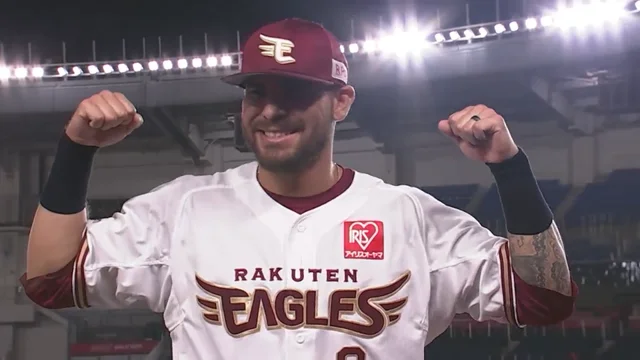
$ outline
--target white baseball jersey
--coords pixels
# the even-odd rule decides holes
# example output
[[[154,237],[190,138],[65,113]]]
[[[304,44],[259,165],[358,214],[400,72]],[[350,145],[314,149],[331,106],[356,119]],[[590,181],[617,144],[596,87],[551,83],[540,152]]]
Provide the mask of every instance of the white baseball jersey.
[[[423,347],[448,327],[455,313],[468,313],[477,320],[514,321],[512,277],[504,239],[493,235],[466,213],[444,205],[425,193],[412,187],[391,185],[371,176],[357,172],[350,187],[334,199],[301,215],[275,202],[256,181],[257,163],[252,163],[209,176],[185,176],[127,202],[120,214],[88,224],[85,242],[74,268],[74,296],[78,307],[144,307],[163,314],[172,339],[174,359],[187,360],[233,359],[356,360],[423,359]]]

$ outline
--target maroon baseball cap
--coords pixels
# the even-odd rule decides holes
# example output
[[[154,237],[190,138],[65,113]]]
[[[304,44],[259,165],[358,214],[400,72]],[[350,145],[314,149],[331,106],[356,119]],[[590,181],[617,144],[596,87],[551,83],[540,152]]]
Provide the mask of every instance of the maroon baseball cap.
[[[249,77],[260,75],[277,75],[317,82],[329,85],[346,85],[348,81],[348,65],[345,57],[335,36],[319,24],[301,19],[292,18],[265,25],[251,35],[244,46],[240,72],[223,78],[224,82],[234,85],[242,86]]]

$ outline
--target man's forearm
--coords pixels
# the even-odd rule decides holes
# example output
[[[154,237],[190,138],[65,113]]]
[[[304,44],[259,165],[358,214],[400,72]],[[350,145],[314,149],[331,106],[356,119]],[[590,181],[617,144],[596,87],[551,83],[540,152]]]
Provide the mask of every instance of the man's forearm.
[[[510,254],[513,271],[524,281],[528,284],[552,290],[567,296],[571,296],[571,282],[568,264],[561,236],[554,221],[548,229],[540,233],[532,235],[524,235],[508,234]]]
[[[74,259],[82,243],[83,232],[86,226],[86,212],[82,211],[76,214],[57,214],[52,212],[41,206],[39,206],[36,212],[30,234],[27,248],[26,267],[26,275],[27,279],[45,275],[58,271]]]
[[[571,282],[568,264],[561,237],[553,218],[553,214],[543,196],[531,169],[526,155],[521,149],[518,154],[502,163],[489,164],[495,179],[500,196],[508,232],[510,254],[513,271],[525,282],[531,285],[555,291],[568,296],[572,295]]]
[[[48,180],[41,195],[40,204],[35,215],[31,229],[27,251],[27,278],[31,278],[44,275],[59,270],[73,260],[82,243],[82,235],[86,225],[86,212],[85,208],[87,190],[93,158],[97,148],[84,146],[73,142],[66,135],[61,138]]]

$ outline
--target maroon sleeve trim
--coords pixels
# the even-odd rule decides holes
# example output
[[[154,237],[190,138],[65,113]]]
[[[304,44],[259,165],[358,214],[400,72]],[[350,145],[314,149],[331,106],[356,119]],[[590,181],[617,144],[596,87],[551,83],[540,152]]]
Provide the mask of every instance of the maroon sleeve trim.
[[[571,280],[572,296],[566,296],[555,291],[531,285],[523,281],[514,271],[514,283],[516,295],[516,310],[518,318],[521,324],[525,325],[540,326],[545,326],[557,324],[569,318],[575,309],[575,303],[578,292],[578,288],[575,282]]]
[[[509,244],[505,243],[500,249],[499,254],[501,269],[502,292],[504,301],[504,309],[506,318],[509,323],[519,326],[529,325],[538,326],[543,326],[556,324],[561,322],[568,318],[573,312],[575,307],[575,301],[578,294],[578,288],[574,281],[571,281],[572,291],[572,296],[566,296],[555,291],[531,285],[523,281],[511,267],[509,248]]]
[[[21,276],[20,281],[24,289],[26,295],[36,304],[45,308],[52,309],[72,308],[75,304],[73,296],[73,273],[75,259],[57,272],[29,279],[26,278],[26,273]]]
[[[74,276],[73,281],[73,293],[75,306],[79,308],[88,308],[89,306],[87,296],[87,291],[85,267],[89,251],[88,243],[86,240],[86,230],[85,232],[83,242],[83,244],[76,258],[73,271]]]
[[[500,248],[499,253],[501,280],[501,286],[504,303],[503,305],[506,319],[508,323],[521,326],[518,321],[517,314],[516,299],[514,299],[514,281],[513,272],[511,266],[509,251],[509,246],[506,241]]]
[[[83,235],[83,243],[75,258],[62,268],[56,272],[34,278],[28,279],[25,272],[19,279],[28,298],[38,305],[50,309],[58,309],[78,307],[88,307],[86,292],[86,285],[84,268],[88,253],[88,247],[86,239],[86,229]]]

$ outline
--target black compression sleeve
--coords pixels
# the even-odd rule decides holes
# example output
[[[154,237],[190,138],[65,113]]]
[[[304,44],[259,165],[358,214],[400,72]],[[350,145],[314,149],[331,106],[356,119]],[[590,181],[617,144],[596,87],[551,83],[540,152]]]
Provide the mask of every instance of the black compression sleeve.
[[[46,184],[41,194],[40,203],[44,208],[54,213],[63,214],[73,214],[78,213],[84,209],[86,205],[86,199],[90,175],[94,156],[98,149],[97,147],[87,146],[76,143],[69,138],[65,133],[61,138],[59,142],[55,158]]]
[[[501,163],[487,164],[493,174],[499,194],[504,214],[506,225],[509,233],[521,235],[531,235],[540,233],[548,229],[553,220],[553,213],[546,202],[531,168],[528,158],[521,148],[518,153],[513,157]]]

